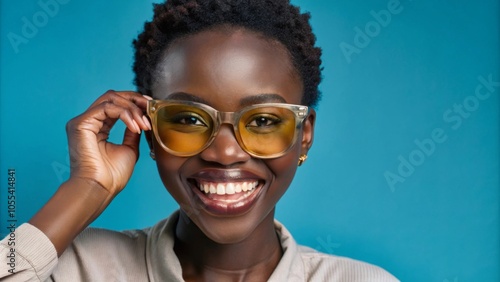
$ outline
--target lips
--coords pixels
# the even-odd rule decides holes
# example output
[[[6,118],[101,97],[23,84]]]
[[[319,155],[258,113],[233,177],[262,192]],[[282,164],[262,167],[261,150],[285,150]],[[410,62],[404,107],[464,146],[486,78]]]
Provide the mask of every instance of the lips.
[[[226,216],[234,216],[243,214],[249,211],[260,196],[262,189],[264,185],[264,181],[254,174],[246,171],[238,170],[229,170],[212,169],[200,171],[188,179],[188,180],[196,198],[203,209],[215,215]]]

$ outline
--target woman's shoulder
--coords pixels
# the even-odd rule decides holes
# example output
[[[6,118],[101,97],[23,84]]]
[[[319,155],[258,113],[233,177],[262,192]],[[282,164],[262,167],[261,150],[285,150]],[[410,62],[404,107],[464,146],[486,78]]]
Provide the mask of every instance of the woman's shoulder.
[[[382,268],[368,263],[345,257],[322,253],[309,247],[298,245],[289,231],[279,222],[275,220],[275,227],[281,241],[282,247],[285,251],[281,262],[280,263],[277,276],[288,274],[288,281],[344,281],[355,282],[359,281],[392,282],[400,281]],[[293,268],[293,272],[288,270]]]
[[[176,217],[176,213],[148,228],[123,231],[116,231],[98,228],[87,228],[78,236],[60,258],[56,269],[53,273],[53,279],[63,281],[148,281],[150,276],[154,276],[157,271],[161,272],[156,265],[166,257],[171,258],[175,255],[173,249],[173,234],[172,227]]]
[[[383,281],[385,282],[400,281],[381,267],[361,261],[345,257],[322,253],[305,246],[298,246],[298,253],[304,265],[304,270],[311,280],[312,281]]]
[[[147,230],[116,231],[93,227],[83,230],[61,256],[53,275],[54,279],[60,278],[62,280],[72,277],[73,281],[132,281],[130,277],[141,279],[147,277],[147,270],[145,258],[146,250]]]

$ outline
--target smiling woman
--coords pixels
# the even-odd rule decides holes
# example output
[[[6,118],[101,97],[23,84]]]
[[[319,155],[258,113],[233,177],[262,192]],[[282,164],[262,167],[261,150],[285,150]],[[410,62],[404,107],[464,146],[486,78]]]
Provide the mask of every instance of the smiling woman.
[[[146,23],[144,31],[134,43],[136,50],[134,69],[139,93],[109,91],[97,99],[85,112],[68,122],[67,129],[70,148],[71,178],[62,184],[54,196],[32,219],[17,230],[19,255],[16,273],[10,273],[0,265],[0,277],[13,281],[35,280],[74,281],[398,281],[394,277],[379,267],[346,258],[324,254],[297,244],[285,227],[274,219],[276,204],[289,188],[298,166],[303,163],[313,142],[320,73],[320,49],[315,46],[315,39],[308,22],[309,16],[285,0],[265,1],[186,1],[176,0],[156,5],[153,21]],[[128,182],[138,157],[138,147],[141,130],[145,134],[163,184],[181,208],[174,214],[148,229],[123,232],[86,228],[110,203]],[[119,119],[127,125],[122,144],[114,144],[107,141],[111,129]],[[7,244],[2,244],[1,257],[8,253]]]

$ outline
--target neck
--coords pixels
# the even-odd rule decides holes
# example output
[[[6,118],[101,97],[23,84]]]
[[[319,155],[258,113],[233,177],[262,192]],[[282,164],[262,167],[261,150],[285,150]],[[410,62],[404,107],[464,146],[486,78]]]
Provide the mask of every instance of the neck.
[[[270,276],[280,261],[282,254],[281,244],[274,228],[274,212],[271,212],[257,227],[254,232],[238,243],[224,244],[217,243],[209,238],[192,222],[189,219],[185,213],[181,211],[180,216],[176,228],[176,239],[174,249],[180,261],[183,272],[183,276],[186,281],[244,281],[249,278],[253,281],[266,281]]]

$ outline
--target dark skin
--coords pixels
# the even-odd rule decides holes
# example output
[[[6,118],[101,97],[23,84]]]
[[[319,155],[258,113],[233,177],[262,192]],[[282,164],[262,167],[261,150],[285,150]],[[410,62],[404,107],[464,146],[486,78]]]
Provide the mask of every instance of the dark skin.
[[[239,146],[230,125],[223,125],[214,141],[207,149],[192,157],[176,157],[163,150],[149,132],[145,135],[155,154],[159,173],[163,182],[180,207],[180,217],[175,229],[176,241],[174,249],[181,263],[184,280],[189,281],[264,281],[268,279],[276,267],[282,255],[282,249],[274,228],[274,217],[275,205],[288,188],[296,171],[299,155],[307,153],[312,144],[315,112],[311,112],[304,122],[296,144],[284,155],[274,159],[259,159],[250,156]],[[199,33],[175,41],[168,49],[159,65],[153,89],[154,99],[170,98],[200,101],[220,111],[234,112],[250,104],[270,102],[300,104],[303,87],[286,50],[280,43],[250,31],[242,29],[223,28]],[[72,170],[70,179],[62,185],[53,197],[30,222],[44,232],[54,244],[60,255],[77,235],[101,213],[126,184],[129,179],[138,156],[139,135],[133,132],[149,131],[152,126],[142,117],[148,98],[132,92],[118,92],[110,91],[102,96],[84,113],[68,123],[68,137],[71,150]],[[251,175],[259,182],[258,195],[247,211],[240,213],[214,214],[209,212],[193,192],[192,176],[202,172],[214,175],[212,181],[228,182],[224,175]],[[117,145],[105,141],[111,128],[119,118],[127,125],[123,144]]]

